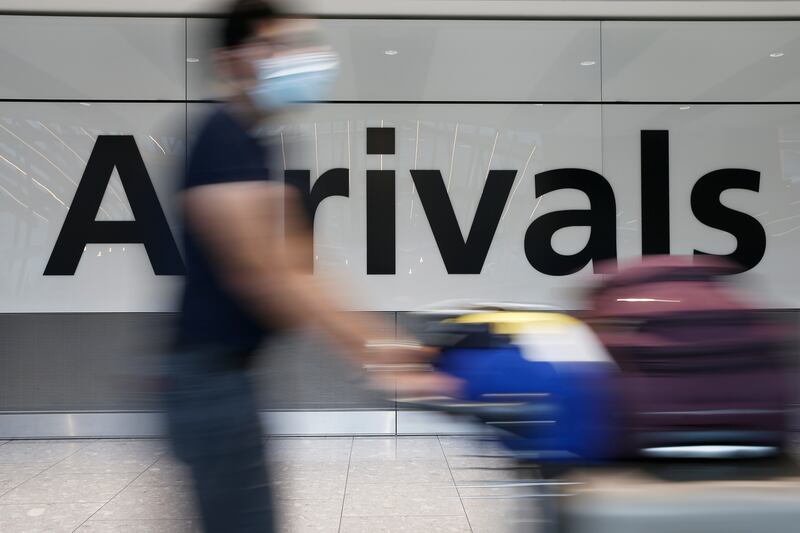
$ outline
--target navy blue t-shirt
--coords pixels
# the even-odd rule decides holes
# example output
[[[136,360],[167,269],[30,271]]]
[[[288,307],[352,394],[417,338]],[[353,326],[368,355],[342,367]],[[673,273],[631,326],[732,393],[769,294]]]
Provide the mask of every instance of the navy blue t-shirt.
[[[233,351],[247,351],[256,348],[268,332],[263,323],[258,321],[225,286],[207,251],[184,223],[184,255],[186,266],[185,286],[181,304],[178,337],[178,345],[182,347],[205,346],[229,348]],[[183,190],[199,186],[246,181],[269,180],[266,164],[266,151],[260,142],[227,110],[220,108],[209,116],[201,132],[190,151],[184,177]]]

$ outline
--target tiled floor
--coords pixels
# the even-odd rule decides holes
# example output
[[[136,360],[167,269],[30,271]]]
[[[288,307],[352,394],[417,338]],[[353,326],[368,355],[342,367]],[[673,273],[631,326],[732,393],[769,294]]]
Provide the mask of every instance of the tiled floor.
[[[513,479],[512,465],[493,444],[462,438],[274,438],[267,441],[272,477],[280,498],[281,532],[393,532],[482,532],[501,533],[512,530],[512,523],[518,519],[524,499],[512,498],[512,490],[486,486]],[[0,533],[44,532],[51,533],[70,532],[91,533],[114,532],[157,533],[198,531],[196,513],[183,467],[170,457],[165,442],[154,440],[97,440],[63,441],[0,441]]]

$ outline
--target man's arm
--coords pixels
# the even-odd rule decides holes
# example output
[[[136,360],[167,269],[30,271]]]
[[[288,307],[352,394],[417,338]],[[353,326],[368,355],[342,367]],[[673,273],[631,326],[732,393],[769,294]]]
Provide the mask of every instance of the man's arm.
[[[193,187],[184,192],[184,208],[189,229],[198,239],[210,255],[228,289],[263,322],[271,326],[288,327],[310,324],[321,326],[341,345],[346,355],[362,360],[366,344],[381,329],[367,317],[341,311],[330,288],[313,275],[306,260],[310,243],[308,232],[300,230],[302,215],[296,193],[282,184],[265,182],[237,182]],[[289,231],[283,236],[279,216],[284,210]]]

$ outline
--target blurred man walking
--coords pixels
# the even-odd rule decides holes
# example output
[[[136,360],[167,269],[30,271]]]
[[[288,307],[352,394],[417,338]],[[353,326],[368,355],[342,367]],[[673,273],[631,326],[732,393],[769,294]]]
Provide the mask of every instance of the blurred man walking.
[[[214,53],[219,74],[230,93],[225,103],[208,117],[190,153],[181,194],[184,211],[184,248],[187,270],[176,349],[171,356],[166,399],[170,437],[176,454],[189,465],[206,532],[273,532],[274,519],[256,401],[248,373],[255,351],[278,330],[314,323],[329,333],[349,356],[362,363],[377,356],[381,362],[416,362],[425,356],[424,350],[377,342],[374,333],[382,329],[365,318],[339,312],[331,292],[312,276],[305,258],[309,241],[305,232],[290,232],[286,239],[279,218],[283,211],[291,227],[301,218],[298,199],[267,169],[268,153],[253,132],[260,122],[297,101],[324,100],[339,61],[333,51],[308,38],[312,31],[311,22],[282,18],[272,4],[262,0],[239,0],[224,19],[221,47]],[[423,380],[429,385],[439,386],[429,373]]]

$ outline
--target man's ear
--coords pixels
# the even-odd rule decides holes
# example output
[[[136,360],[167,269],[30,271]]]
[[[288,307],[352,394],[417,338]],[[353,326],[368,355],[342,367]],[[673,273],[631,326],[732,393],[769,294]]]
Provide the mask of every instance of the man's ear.
[[[216,69],[219,79],[226,83],[234,85],[239,85],[246,84],[255,78],[255,74],[254,67],[251,61],[242,56],[237,48],[216,49],[212,54],[212,60]]]
[[[235,54],[229,49],[215,49],[211,54],[211,58],[212,64],[218,76],[218,78],[227,81],[236,79],[232,64],[235,60]]]

